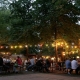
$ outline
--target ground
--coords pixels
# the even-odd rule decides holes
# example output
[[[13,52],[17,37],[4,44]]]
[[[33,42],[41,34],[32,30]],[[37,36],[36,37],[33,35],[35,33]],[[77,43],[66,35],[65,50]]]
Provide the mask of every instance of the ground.
[[[0,75],[0,80],[80,80],[80,75],[74,75],[62,74],[58,74],[54,73],[56,74],[52,73],[44,73],[30,72],[24,72],[26,73],[17,74],[19,73],[15,74],[11,74],[9,75],[10,74],[6,75]]]

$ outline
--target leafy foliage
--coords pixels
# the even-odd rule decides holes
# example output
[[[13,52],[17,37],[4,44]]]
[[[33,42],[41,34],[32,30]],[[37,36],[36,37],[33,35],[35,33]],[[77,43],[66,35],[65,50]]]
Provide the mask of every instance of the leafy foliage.
[[[3,43],[8,42],[9,38],[9,26],[10,28],[9,17],[10,13],[9,10],[0,10],[0,43]]]
[[[79,21],[78,15],[80,15],[80,8],[77,7],[79,6],[73,5],[71,0],[52,0],[54,1],[50,0],[37,0],[34,2],[33,3],[29,0],[20,0],[16,1],[13,1],[13,2],[10,7],[11,12],[12,24],[12,30],[11,34],[13,35],[11,39],[15,41],[13,42],[20,42],[35,43],[33,44],[43,42],[50,42],[54,40],[52,39],[54,35],[58,37],[55,38],[63,38],[68,41],[72,41],[76,42],[77,39],[78,41],[80,34],[79,30],[80,26],[75,23]],[[56,31],[56,35],[54,34]],[[19,35],[19,39],[18,37]],[[77,2],[76,3],[77,5]]]

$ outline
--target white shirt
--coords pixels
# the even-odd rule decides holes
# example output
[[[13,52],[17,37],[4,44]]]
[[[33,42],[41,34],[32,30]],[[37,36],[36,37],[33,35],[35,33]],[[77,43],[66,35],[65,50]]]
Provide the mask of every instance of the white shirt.
[[[5,58],[3,58],[3,62],[6,63],[7,59]]]
[[[6,59],[6,63],[10,63],[12,61],[10,59]]]
[[[25,60],[24,63],[25,67],[27,65],[25,64],[29,61]]]
[[[78,62],[76,60],[72,60],[71,63],[71,68],[73,69],[77,69],[78,65]]]
[[[35,59],[30,59],[31,66],[32,65],[36,64],[35,63]]]

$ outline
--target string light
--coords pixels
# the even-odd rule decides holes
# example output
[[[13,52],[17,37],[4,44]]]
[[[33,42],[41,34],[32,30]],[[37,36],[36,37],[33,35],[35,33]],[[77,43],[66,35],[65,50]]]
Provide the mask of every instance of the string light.
[[[21,44],[19,47],[20,48],[22,48]]]
[[[8,46],[5,47],[8,48]]]
[[[9,47],[12,49],[13,49],[13,46]]]
[[[3,46],[0,47],[3,48]]]
[[[25,45],[26,49],[28,46],[29,45]]]
[[[14,47],[17,48],[17,46]]]
[[[48,47],[48,44],[46,44],[46,47]]]

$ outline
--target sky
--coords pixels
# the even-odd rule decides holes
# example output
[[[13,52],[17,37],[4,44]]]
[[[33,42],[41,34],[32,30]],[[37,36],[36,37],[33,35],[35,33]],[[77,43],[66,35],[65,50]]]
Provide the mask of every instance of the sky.
[[[13,0],[7,0],[11,2],[15,0]],[[37,0],[33,0],[31,1],[35,1]],[[17,1],[19,0],[16,0]]]

